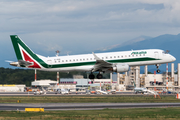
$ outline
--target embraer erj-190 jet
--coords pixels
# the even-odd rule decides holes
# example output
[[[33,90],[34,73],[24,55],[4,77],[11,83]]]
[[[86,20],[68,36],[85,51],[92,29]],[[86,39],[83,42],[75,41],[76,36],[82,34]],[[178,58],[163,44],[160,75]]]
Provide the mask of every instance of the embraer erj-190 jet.
[[[95,54],[95,53],[90,54],[74,55],[65,56],[47,57],[42,56],[34,53],[17,35],[10,35],[12,42],[17,58],[18,62],[11,62],[10,65],[19,67],[23,67],[36,69],[46,71],[60,71],[64,72],[75,71],[82,71],[91,72],[90,76],[89,74],[89,79],[94,79],[95,77],[93,74],[93,72],[99,72],[99,74],[97,74],[96,78],[100,79],[103,77],[101,73],[108,72],[127,72],[131,66],[155,65],[157,66],[157,72],[160,72],[158,68],[160,64],[162,64],[172,62],[176,60],[176,58],[169,54],[164,52],[163,50],[157,49],[135,50],[119,52],[115,52],[99,53]]]

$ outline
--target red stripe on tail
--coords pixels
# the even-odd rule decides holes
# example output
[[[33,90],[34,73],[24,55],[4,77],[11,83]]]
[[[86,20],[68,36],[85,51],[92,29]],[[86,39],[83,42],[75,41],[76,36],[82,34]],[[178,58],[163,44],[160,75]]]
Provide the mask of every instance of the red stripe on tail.
[[[30,68],[42,68],[33,60],[22,50],[24,57],[25,61],[32,62],[35,64],[31,66],[27,66]]]

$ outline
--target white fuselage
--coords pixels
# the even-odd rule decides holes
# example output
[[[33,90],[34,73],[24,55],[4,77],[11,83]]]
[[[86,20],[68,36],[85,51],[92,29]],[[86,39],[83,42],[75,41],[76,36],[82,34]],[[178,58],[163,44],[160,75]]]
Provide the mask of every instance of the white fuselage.
[[[128,64],[130,67],[133,66],[153,65],[158,64],[162,64],[172,62],[176,60],[172,55],[168,54],[166,54],[163,50],[157,49],[148,49],[146,50],[137,50],[118,52],[99,53],[96,53],[97,56],[101,59],[105,61],[113,64],[124,63]],[[48,68],[46,68],[39,64],[41,67],[40,71],[41,70],[50,71],[90,71],[92,70],[94,65],[96,62],[95,58],[94,58],[93,54],[84,54],[80,55],[77,55],[63,56],[49,57],[37,56],[42,59],[44,63],[48,64]],[[54,66],[61,66],[59,67],[52,67]]]

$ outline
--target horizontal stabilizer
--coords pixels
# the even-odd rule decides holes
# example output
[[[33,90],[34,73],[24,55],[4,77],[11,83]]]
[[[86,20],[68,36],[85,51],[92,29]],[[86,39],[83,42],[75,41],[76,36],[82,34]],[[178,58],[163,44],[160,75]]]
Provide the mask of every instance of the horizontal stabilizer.
[[[19,66],[17,67],[24,66],[30,66],[34,64],[32,62],[28,62],[23,60],[19,60],[18,62],[11,62],[10,65],[15,66]]]
[[[22,60],[19,60],[18,59],[19,65],[29,66],[34,64],[31,62],[26,61]]]

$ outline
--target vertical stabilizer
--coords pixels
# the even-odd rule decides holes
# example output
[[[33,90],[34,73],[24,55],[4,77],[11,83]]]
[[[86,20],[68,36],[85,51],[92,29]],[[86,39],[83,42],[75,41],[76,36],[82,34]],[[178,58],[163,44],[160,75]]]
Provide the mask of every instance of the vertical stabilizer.
[[[18,60],[25,60],[24,57],[23,51],[24,52],[28,53],[31,57],[37,57],[34,53],[21,39],[16,35],[10,35],[11,39],[15,52],[16,56]]]
[[[16,35],[10,35],[11,40],[14,48],[17,59],[20,63],[20,60],[22,64],[22,61],[31,62],[33,65],[27,67],[36,68],[41,68],[40,63],[40,61],[42,61],[25,43]]]

